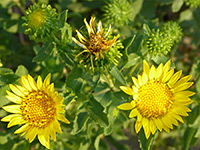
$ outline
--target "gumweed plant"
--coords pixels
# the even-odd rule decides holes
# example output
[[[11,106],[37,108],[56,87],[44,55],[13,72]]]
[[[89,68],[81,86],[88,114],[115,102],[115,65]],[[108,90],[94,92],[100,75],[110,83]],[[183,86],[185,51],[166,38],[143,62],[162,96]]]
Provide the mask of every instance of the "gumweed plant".
[[[62,121],[67,124],[71,123],[66,119],[62,113],[64,113],[64,105],[62,104],[64,97],[58,96],[58,92],[54,90],[54,83],[50,84],[51,74],[48,74],[43,83],[42,79],[39,75],[36,84],[35,80],[29,75],[22,76],[20,80],[22,86],[18,85],[14,85],[10,84],[9,86],[12,92],[6,91],[8,95],[6,97],[12,102],[16,104],[14,105],[3,106],[3,109],[13,114],[8,115],[1,119],[0,121],[9,122],[7,127],[9,128],[16,125],[23,125],[15,131],[15,134],[21,134],[21,136],[25,135],[25,138],[31,143],[37,135],[41,144],[45,146],[46,148],[50,149],[50,141],[49,143],[50,136],[56,142],[56,133],[62,133],[58,120]]]
[[[200,107],[199,103],[200,96],[199,21],[199,16],[198,0],[192,0],[179,1],[175,0],[165,1],[115,0],[53,1],[23,1],[0,1],[1,14],[0,35],[0,137],[0,149],[34,150],[43,149],[61,150],[65,149],[70,150],[109,150],[113,149],[120,150],[126,150],[139,149],[143,150],[166,149],[189,150],[187,149],[199,150],[200,128]]]
[[[125,103],[118,106],[119,109],[126,110],[131,110],[130,115],[129,113],[129,118],[137,117],[135,125],[135,130],[137,134],[143,126],[146,138],[148,139],[151,133],[155,134],[156,130],[162,131],[163,129],[169,133],[171,128],[172,130],[174,125],[178,126],[178,121],[185,123],[181,117],[182,116],[188,116],[188,112],[192,112],[189,108],[184,105],[192,104],[192,100],[188,97],[196,93],[186,90],[192,86],[193,82],[187,82],[191,79],[191,75],[186,76],[181,78],[182,70],[178,71],[179,72],[174,73],[174,69],[170,69],[170,60],[163,66],[162,62],[156,69],[153,64],[150,68],[148,64],[144,59],[143,64],[143,71],[142,75],[138,75],[138,78],[132,77],[134,85],[133,87],[120,86],[120,89],[124,91],[127,94],[132,96],[133,100],[129,103]]]
[[[84,22],[86,26],[88,34],[87,36],[83,35],[77,30],[76,30],[79,41],[76,38],[72,37],[72,40],[79,46],[84,49],[84,50],[77,54],[76,57],[77,59],[79,56],[83,56],[79,59],[79,62],[85,67],[94,72],[97,71],[104,69],[110,66],[112,63],[116,65],[118,64],[117,58],[120,58],[122,55],[118,49],[123,48],[122,44],[118,41],[119,34],[116,36],[110,36],[111,28],[111,24],[108,29],[104,29],[100,20],[96,29],[95,25],[95,17],[91,17],[89,24],[88,23],[85,17]]]

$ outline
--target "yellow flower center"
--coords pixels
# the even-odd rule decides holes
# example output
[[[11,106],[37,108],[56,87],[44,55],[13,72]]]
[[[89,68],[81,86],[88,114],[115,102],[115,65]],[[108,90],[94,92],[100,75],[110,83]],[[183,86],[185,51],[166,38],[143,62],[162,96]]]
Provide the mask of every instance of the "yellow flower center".
[[[144,85],[138,89],[138,97],[136,101],[136,106],[139,111],[143,117],[150,119],[157,118],[165,115],[173,102],[173,93],[171,92],[169,87],[165,84],[159,81],[155,81],[155,80],[153,81],[149,81]]]
[[[34,10],[30,15],[29,13],[28,20],[28,24],[32,27],[33,27],[37,28],[42,27],[40,26],[46,22],[46,18],[44,12],[44,10],[42,9],[36,9],[38,10]]]
[[[54,120],[56,113],[55,103],[52,98],[42,91],[35,91],[30,93],[22,100],[21,107],[22,115],[27,122],[28,123],[33,126],[38,127],[44,127],[49,124],[52,120]]]
[[[91,34],[88,41],[87,40],[86,46],[91,53],[95,53],[100,52],[101,54],[102,50],[108,50],[107,43],[107,41],[103,38],[102,37],[100,34]]]

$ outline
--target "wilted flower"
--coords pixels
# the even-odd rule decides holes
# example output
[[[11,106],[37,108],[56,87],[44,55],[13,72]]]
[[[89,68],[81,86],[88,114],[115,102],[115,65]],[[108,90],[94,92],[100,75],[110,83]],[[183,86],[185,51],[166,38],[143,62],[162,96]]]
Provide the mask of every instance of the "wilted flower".
[[[183,70],[176,72],[174,75],[174,69],[169,70],[170,68],[170,60],[163,66],[162,62],[157,69],[152,64],[151,69],[148,64],[144,59],[143,64],[143,70],[144,70],[142,75],[138,75],[138,79],[132,77],[134,85],[132,88],[124,86],[119,87],[127,94],[133,96],[133,100],[129,103],[125,103],[118,106],[119,109],[126,110],[131,110],[129,115],[129,119],[137,116],[137,118],[135,125],[136,134],[140,131],[141,127],[143,127],[147,140],[152,132],[153,135],[157,129],[161,132],[163,129],[169,133],[171,128],[172,130],[174,125],[178,126],[178,121],[183,122],[182,116],[188,116],[188,112],[192,111],[188,107],[184,106],[192,103],[192,99],[188,98],[196,93],[186,90],[191,86],[192,86],[193,82],[188,82],[192,76],[190,75],[180,78]]]
[[[79,53],[79,54],[75,56],[78,57],[82,54],[82,58],[80,59],[80,63],[84,63],[82,64],[87,67],[92,69],[94,73],[94,70],[99,70],[99,68],[105,67],[110,65],[110,62],[117,64],[118,62],[116,59],[116,57],[120,58],[122,54],[118,51],[118,48],[122,48],[123,47],[119,41],[117,41],[119,34],[118,35],[113,37],[109,35],[111,31],[111,25],[106,32],[103,31],[105,31],[102,26],[102,22],[100,21],[99,21],[97,29],[96,30],[94,22],[95,18],[91,16],[90,24],[86,21],[86,17],[84,20],[88,33],[88,37],[84,37],[78,30],[76,30],[78,37],[79,41],[73,37],[72,40],[82,48],[84,49],[83,51]],[[117,44],[114,43],[119,43]]]
[[[7,111],[14,114],[8,115],[1,119],[1,121],[8,122],[8,128],[9,128],[15,125],[24,124],[20,128],[15,131],[15,135],[16,134],[22,133],[21,136],[25,135],[25,138],[31,142],[38,136],[39,142],[47,148],[50,149],[50,145],[49,138],[50,136],[56,142],[56,132],[62,133],[58,120],[62,121],[68,124],[70,123],[64,116],[62,113],[64,112],[63,104],[62,104],[64,97],[58,96],[58,92],[54,92],[54,83],[50,84],[51,75],[49,74],[45,79],[43,84],[41,77],[39,75],[36,83],[35,81],[30,75],[26,76],[27,75],[22,76],[20,81],[21,81],[22,86],[16,85],[10,85],[12,92],[7,91],[7,98],[17,104],[13,105],[3,106],[2,108]]]

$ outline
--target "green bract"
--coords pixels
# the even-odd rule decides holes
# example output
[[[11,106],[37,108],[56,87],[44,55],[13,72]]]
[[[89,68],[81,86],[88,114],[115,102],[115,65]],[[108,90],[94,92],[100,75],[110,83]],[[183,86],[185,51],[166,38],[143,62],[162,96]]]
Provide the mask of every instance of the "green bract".
[[[49,5],[43,4],[42,5],[38,5],[36,6],[32,5],[28,8],[26,12],[27,16],[21,18],[25,21],[22,26],[26,27],[25,34],[28,34],[30,39],[37,41],[41,41],[43,42],[53,39],[53,35],[59,30],[58,21],[59,21],[57,11],[56,13],[56,9],[53,8]]]

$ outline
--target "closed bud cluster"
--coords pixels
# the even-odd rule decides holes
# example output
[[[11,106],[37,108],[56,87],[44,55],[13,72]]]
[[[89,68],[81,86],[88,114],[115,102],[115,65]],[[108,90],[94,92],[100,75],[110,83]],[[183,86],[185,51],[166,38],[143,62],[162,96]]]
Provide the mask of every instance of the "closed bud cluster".
[[[166,33],[168,37],[173,41],[177,43],[178,42],[181,40],[183,33],[182,34],[182,29],[179,25],[179,24],[173,21],[169,21],[165,23],[161,26],[161,30]]]
[[[30,39],[32,40],[44,42],[53,39],[53,35],[58,32],[59,28],[59,22],[58,15],[56,11],[57,10],[53,8],[49,5],[43,4],[35,6],[33,5],[32,5],[26,10],[26,14],[28,14],[22,18],[25,21],[22,26],[26,27],[25,32],[25,34],[28,34]]]
[[[148,49],[149,54],[153,55],[157,55],[157,54],[161,55],[162,54],[167,55],[168,52],[171,51],[171,48],[173,44],[173,42],[168,36],[165,32],[160,31],[160,29],[157,29],[156,32],[154,28],[148,36],[146,42],[146,46]]]
[[[132,20],[133,16],[133,11],[134,13],[132,5],[128,0],[109,0],[106,5],[103,5],[105,6],[101,9],[104,11],[104,19],[110,24],[114,24],[116,27],[119,26],[128,24],[129,20]]]

